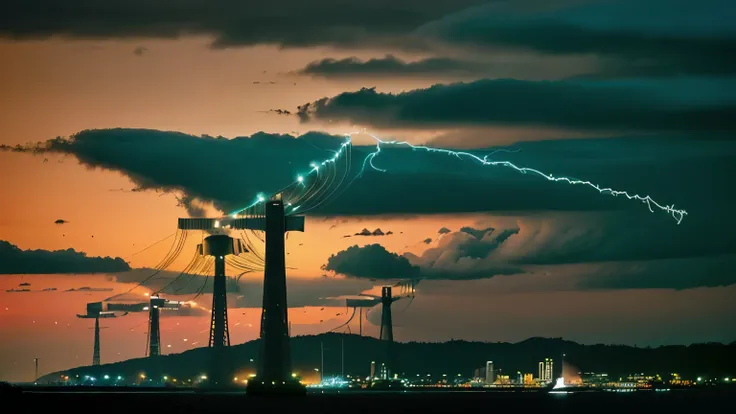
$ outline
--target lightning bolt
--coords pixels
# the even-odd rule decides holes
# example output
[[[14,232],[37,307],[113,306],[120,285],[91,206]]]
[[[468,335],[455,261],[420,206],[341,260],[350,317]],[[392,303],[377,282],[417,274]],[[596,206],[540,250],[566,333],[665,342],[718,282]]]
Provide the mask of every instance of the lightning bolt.
[[[500,151],[496,151],[481,158],[473,153],[424,146],[411,144],[405,141],[385,141],[371,134],[365,133],[376,141],[376,150],[368,155],[364,160],[362,174],[368,166],[369,167],[380,172],[386,172],[386,170],[377,167],[373,162],[376,156],[380,154],[382,145],[406,146],[415,150],[421,150],[455,156],[460,159],[466,158],[479,163],[484,166],[499,166],[513,169],[523,174],[530,173],[553,182],[564,182],[571,185],[581,185],[589,187],[597,191],[602,194],[608,194],[612,196],[623,196],[630,200],[636,200],[646,204],[651,213],[655,213],[655,208],[667,213],[673,217],[679,225],[688,213],[684,210],[676,209],[674,205],[663,205],[657,202],[648,195],[644,196],[610,188],[605,188],[589,181],[579,180],[563,177],[557,177],[532,168],[524,167],[520,167],[508,161],[492,161],[488,160],[489,156]]]
[[[376,140],[376,150],[368,154],[364,160],[362,167],[356,178],[362,175],[368,167],[379,172],[384,172],[388,170],[377,167],[373,162],[376,156],[380,154],[382,145],[404,146],[416,150],[452,155],[460,159],[468,159],[479,163],[483,166],[506,167],[523,174],[529,173],[553,182],[562,182],[572,185],[581,185],[589,187],[597,191],[601,194],[607,194],[615,197],[622,196],[630,200],[635,200],[646,204],[650,212],[654,213],[657,209],[667,213],[674,218],[678,226],[688,213],[681,209],[676,209],[674,205],[664,205],[657,202],[648,195],[631,194],[625,191],[606,188],[589,181],[573,179],[566,177],[556,177],[533,168],[518,166],[509,161],[490,161],[488,157],[499,152],[519,152],[510,150],[500,149],[492,152],[482,157],[466,152],[411,144],[405,141],[384,141],[374,135],[362,132]],[[351,136],[359,132],[345,134],[345,140],[331,158],[325,160],[319,163],[310,163],[311,168],[306,174],[297,176],[294,182],[276,192],[281,192],[294,185],[303,184],[306,177],[312,174],[318,174],[321,167],[334,163],[343,155],[351,144]],[[266,200],[264,194],[258,194],[256,200],[250,205],[230,214],[234,217]],[[292,214],[301,206],[292,206],[290,202],[287,206],[291,208]]]

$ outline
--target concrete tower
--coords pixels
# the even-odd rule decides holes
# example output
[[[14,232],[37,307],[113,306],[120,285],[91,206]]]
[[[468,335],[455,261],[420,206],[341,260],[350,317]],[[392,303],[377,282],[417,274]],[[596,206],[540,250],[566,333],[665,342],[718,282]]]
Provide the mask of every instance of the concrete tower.
[[[285,216],[283,202],[279,197],[266,201],[265,212],[265,262],[261,330],[261,346],[258,364],[257,376],[248,383],[248,391],[253,394],[266,393],[305,393],[306,389],[291,377],[292,368],[289,337],[285,261],[285,232],[291,230],[299,230],[299,218]],[[303,220],[300,228],[303,232]],[[291,226],[292,222],[298,225]]]
[[[398,370],[396,363],[393,347],[394,347],[393,340],[394,342],[391,308],[394,299],[392,295],[392,286],[384,286],[382,289],[381,301],[382,305],[382,313],[380,333],[380,340],[384,342],[384,361],[386,374],[384,379],[390,379]]]
[[[393,301],[392,292],[392,287],[388,286],[384,286],[382,289],[381,304],[382,302],[382,315],[380,333],[380,339],[393,342],[392,318],[391,313],[391,305]]]
[[[100,332],[99,319],[99,315],[95,317],[94,336],[94,344],[92,364],[94,366],[100,366]]]

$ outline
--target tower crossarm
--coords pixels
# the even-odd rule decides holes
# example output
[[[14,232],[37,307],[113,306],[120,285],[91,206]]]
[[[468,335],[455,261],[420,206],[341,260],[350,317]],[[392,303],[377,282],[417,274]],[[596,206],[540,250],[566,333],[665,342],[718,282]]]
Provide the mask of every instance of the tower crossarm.
[[[178,218],[178,229],[183,230],[196,230],[213,231],[219,229],[252,230],[266,231],[266,218],[262,216],[257,216],[253,217],[227,218]],[[285,232],[293,231],[305,232],[305,216],[285,216]]]

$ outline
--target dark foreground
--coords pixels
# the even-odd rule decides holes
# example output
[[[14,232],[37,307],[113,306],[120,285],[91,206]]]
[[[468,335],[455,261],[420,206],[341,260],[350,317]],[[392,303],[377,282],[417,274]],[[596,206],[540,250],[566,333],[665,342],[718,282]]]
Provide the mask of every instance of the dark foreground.
[[[733,407],[735,394],[732,389],[693,389],[664,392],[642,391],[629,393],[585,392],[569,394],[549,394],[545,392],[478,392],[426,391],[388,392],[366,391],[327,392],[311,391],[304,397],[250,397],[241,392],[209,392],[153,390],[143,391],[137,389],[110,391],[92,388],[84,390],[77,387],[69,389],[27,389],[11,398],[21,403],[25,412],[34,412],[36,408],[44,410],[57,409],[78,414],[91,413],[95,414],[153,412],[157,414],[172,413],[196,413],[203,414],[226,413],[329,413],[342,414],[365,413],[381,414],[392,413],[436,413],[497,412],[501,410],[512,410],[516,413],[596,413],[605,412],[628,413],[685,413],[702,412],[719,407]]]

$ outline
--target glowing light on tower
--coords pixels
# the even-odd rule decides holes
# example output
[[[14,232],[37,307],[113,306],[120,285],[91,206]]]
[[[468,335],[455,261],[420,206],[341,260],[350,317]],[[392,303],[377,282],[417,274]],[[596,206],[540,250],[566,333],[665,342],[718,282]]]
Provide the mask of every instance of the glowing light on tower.
[[[310,163],[311,170],[307,173],[298,175],[296,180],[288,186],[284,188],[287,188],[297,183],[302,184],[310,174],[319,172],[320,166],[324,166],[330,163],[334,163],[344,154],[351,143],[351,136],[355,133],[345,134],[345,140],[331,158],[325,160],[319,163],[314,162]],[[230,214],[233,217],[238,217],[236,216],[266,200],[266,198],[263,194],[259,194],[256,200],[250,205],[244,208],[235,211]],[[292,208],[292,212],[299,207],[297,206]]]

